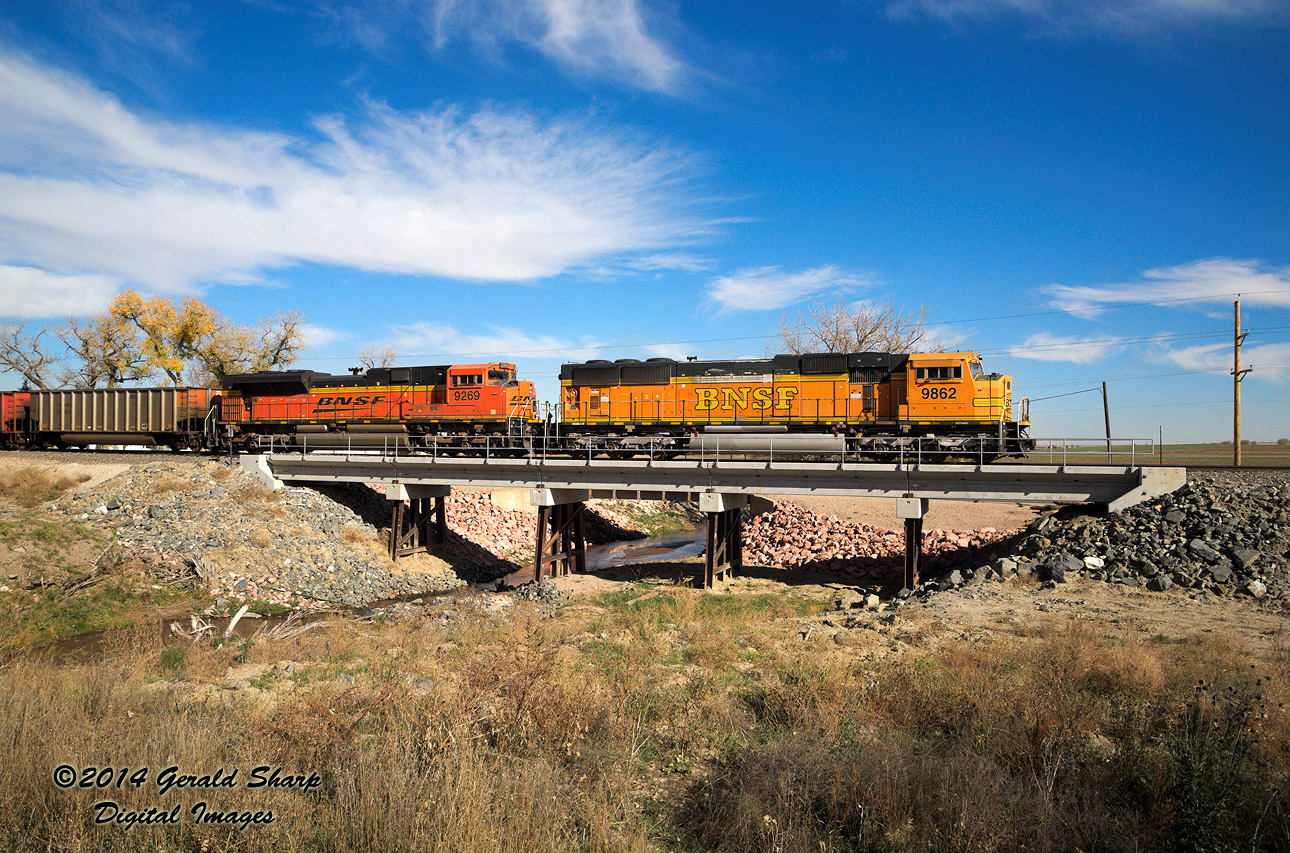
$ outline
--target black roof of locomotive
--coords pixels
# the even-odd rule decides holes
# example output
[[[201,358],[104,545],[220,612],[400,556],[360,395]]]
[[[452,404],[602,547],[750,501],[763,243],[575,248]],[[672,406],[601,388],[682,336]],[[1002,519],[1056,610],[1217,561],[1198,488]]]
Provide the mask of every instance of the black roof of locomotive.
[[[632,384],[670,381],[672,377],[808,374],[839,373],[865,369],[875,369],[887,372],[903,369],[909,357],[906,353],[865,352],[845,354],[839,353],[783,354],[764,359],[678,361],[670,358],[652,358],[644,362],[633,359],[620,359],[615,362],[596,360],[561,365],[560,379],[580,384]]]
[[[287,396],[307,393],[313,388],[335,388],[392,385],[400,386],[446,384],[448,365],[433,366],[373,368],[356,375],[336,375],[307,370],[269,371],[225,376],[220,384],[225,391],[239,391],[246,395]]]

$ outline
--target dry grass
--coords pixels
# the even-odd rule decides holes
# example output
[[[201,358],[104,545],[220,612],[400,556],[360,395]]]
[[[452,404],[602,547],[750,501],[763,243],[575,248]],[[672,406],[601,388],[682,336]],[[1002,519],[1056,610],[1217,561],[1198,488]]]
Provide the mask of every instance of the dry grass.
[[[840,702],[809,677],[812,689],[759,691],[757,701],[775,734],[727,756],[712,781],[695,788],[686,818],[705,848],[728,850],[1106,850],[1276,850],[1290,845],[1290,813],[1282,795],[1290,767],[1283,679],[1290,671],[1283,659],[1261,676],[1238,647],[1206,637],[1180,646],[1101,637],[1079,622],[1007,645],[952,647],[937,657],[910,661],[876,673],[858,692],[853,684]]]
[[[283,518],[286,514],[281,495],[269,488],[256,484],[248,484],[231,493],[231,498],[239,504],[246,513],[258,515],[265,518]]]
[[[790,626],[820,603],[788,596],[707,595],[692,590],[640,587],[567,608],[552,619],[519,603],[503,619],[475,618],[418,628],[340,625],[274,643],[165,647],[154,632],[124,632],[101,662],[68,666],[27,658],[0,669],[0,739],[9,754],[0,765],[0,849],[163,850],[740,851],[1283,849],[1290,844],[1285,803],[1272,793],[1287,782],[1286,656],[1257,662],[1237,644],[1208,635],[1183,642],[1104,636],[1081,624],[999,637],[988,645],[959,644],[879,667],[827,642],[800,642]],[[61,763],[162,768],[174,764],[192,772],[270,764],[323,778],[318,792],[223,790],[204,795],[214,808],[275,810],[275,823],[241,830],[183,824],[172,828],[94,827],[91,805],[108,797],[139,806],[195,802],[196,793],[59,791],[51,783],[51,770]],[[265,674],[248,691],[217,688],[232,665],[296,660],[295,675]]]
[[[176,491],[183,491],[193,488],[194,484],[190,479],[176,474],[163,474],[149,481],[148,488],[154,493],[158,495]]]
[[[28,466],[10,470],[0,470],[0,501],[16,506],[29,509],[54,500],[73,485],[90,480],[90,475],[82,475],[75,479],[62,476],[51,476],[47,470],[39,467]]]
[[[376,538],[372,530],[364,526],[354,525],[347,525],[342,528],[341,537],[343,543],[351,545],[370,543],[374,542]]]

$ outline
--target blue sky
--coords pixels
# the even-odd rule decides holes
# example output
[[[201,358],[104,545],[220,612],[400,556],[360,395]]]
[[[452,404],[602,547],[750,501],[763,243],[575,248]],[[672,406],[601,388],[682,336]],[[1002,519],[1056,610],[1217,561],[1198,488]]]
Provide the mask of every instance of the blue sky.
[[[825,0],[805,4],[572,0],[374,0],[366,2],[78,0],[56,4],[0,0],[0,316],[38,324],[101,309],[122,287],[175,296],[194,293],[244,322],[288,308],[308,315],[311,344],[297,366],[343,373],[364,345],[394,346],[403,365],[509,358],[552,400],[558,363],[581,358],[763,356],[781,320],[822,299],[887,300],[908,311],[925,305],[946,345],[982,352],[987,368],[1013,374],[1042,436],[1101,435],[1101,395],[1076,392],[1108,382],[1114,435],[1189,440],[1230,439],[1232,301],[1240,292],[1246,339],[1245,436],[1263,441],[1290,434],[1290,7],[1282,0]]]

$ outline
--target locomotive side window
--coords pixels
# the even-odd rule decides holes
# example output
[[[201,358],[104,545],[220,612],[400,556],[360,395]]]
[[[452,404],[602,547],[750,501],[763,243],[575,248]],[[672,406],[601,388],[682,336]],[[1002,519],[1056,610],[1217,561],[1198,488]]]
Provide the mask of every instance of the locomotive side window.
[[[466,375],[457,375],[453,376],[453,386],[464,386],[479,385],[483,384],[483,378],[481,374],[470,374]]]
[[[916,378],[919,380],[945,380],[960,379],[962,375],[961,366],[947,366],[943,367],[938,367],[916,368]]]

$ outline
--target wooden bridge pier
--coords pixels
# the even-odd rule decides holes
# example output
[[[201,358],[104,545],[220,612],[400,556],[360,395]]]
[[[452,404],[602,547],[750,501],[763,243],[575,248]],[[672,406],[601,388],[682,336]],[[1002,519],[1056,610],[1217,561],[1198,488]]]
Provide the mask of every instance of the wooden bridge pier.
[[[541,581],[545,576],[558,577],[572,572],[586,573],[586,552],[584,518],[584,502],[590,498],[590,490],[538,488],[530,489],[530,503],[538,508],[538,517],[534,563],[534,581]]]
[[[392,560],[415,553],[428,551],[432,544],[444,544],[447,530],[445,501],[452,487],[444,485],[393,484],[387,485],[386,496],[391,504],[392,512],[390,539],[390,556]],[[432,508],[429,503],[430,499],[434,502]]]
[[[923,536],[923,519],[928,510],[929,502],[927,498],[906,498],[897,498],[897,517],[905,520],[905,554],[903,586],[907,589],[914,590],[919,582],[919,573]]]
[[[705,557],[703,583],[704,588],[711,589],[718,580],[726,579],[728,573],[742,570],[742,514],[749,501],[747,495],[705,492],[699,494],[699,507],[707,515],[707,539]]]

